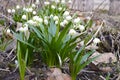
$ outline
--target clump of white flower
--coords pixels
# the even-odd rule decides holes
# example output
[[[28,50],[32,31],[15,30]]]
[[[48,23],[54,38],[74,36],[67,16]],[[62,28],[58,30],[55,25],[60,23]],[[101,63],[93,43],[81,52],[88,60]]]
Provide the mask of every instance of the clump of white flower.
[[[71,4],[72,2],[72,0],[69,0],[68,3]]]
[[[70,21],[72,18],[69,14],[67,17],[66,15],[66,20]]]
[[[65,4],[65,0],[61,0],[61,4]]]
[[[31,12],[34,14],[32,15],[36,15],[36,11]]]
[[[47,25],[48,25],[48,20],[46,19],[44,19],[44,24]]]
[[[54,16],[53,19],[54,21],[58,21],[59,20],[58,16]]]
[[[25,20],[27,19],[27,16],[26,15],[22,15],[22,19]]]
[[[18,5],[17,4],[16,9],[20,9],[20,6]]]
[[[6,10],[9,12],[7,13],[11,13],[12,12],[11,9]]]
[[[33,16],[33,20],[36,21],[40,22],[41,24],[43,21],[43,19],[38,16]]]
[[[44,3],[46,6],[50,4],[50,2],[46,1]]]
[[[65,20],[63,22],[64,25],[68,24],[68,22],[69,21]]]
[[[34,4],[32,4],[32,7],[35,8],[37,6]]]
[[[74,19],[73,23],[76,24],[80,22],[80,18],[78,17],[75,19]]]
[[[72,36],[77,34],[77,33],[74,29],[70,29],[69,34],[72,35]]]
[[[78,27],[80,31],[84,31],[85,30],[85,26],[81,25],[78,26]]]
[[[55,3],[60,3],[60,0],[55,0]]]
[[[63,14],[64,17],[69,16],[70,12],[69,14],[69,11],[65,11]]]
[[[61,22],[60,25],[62,27],[66,26],[65,25],[64,22]]]
[[[52,15],[51,13],[50,18],[53,18],[53,14]]]
[[[40,2],[41,1],[37,0],[35,2],[35,4],[39,4]]]
[[[34,10],[32,8],[28,8],[28,12],[32,12]]]
[[[10,34],[10,29],[7,29],[6,33],[9,34]]]
[[[33,8],[32,7],[28,8],[25,8],[24,6],[23,11],[29,12],[33,12]]]
[[[58,10],[61,11],[62,9],[62,7],[59,7]]]
[[[24,28],[22,27],[21,26],[18,30],[21,32],[24,32]]]
[[[94,44],[100,43],[100,39],[99,38],[95,38],[93,41]]]
[[[50,6],[52,7],[50,8],[55,9],[55,6],[53,5]]]
[[[11,12],[14,13],[15,13],[15,9],[12,9]]]
[[[28,20],[27,23],[31,25],[36,25],[36,22],[32,20]]]
[[[58,24],[58,21],[55,21],[55,24]]]

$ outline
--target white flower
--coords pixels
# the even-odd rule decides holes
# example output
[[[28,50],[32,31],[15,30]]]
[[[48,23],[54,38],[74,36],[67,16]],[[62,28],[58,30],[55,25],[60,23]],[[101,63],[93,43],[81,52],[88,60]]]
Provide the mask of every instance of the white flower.
[[[28,18],[26,17],[28,16],[24,15],[23,14],[22,19],[26,20]]]
[[[12,12],[11,9],[6,10],[9,12],[7,13],[11,13]]]
[[[51,3],[47,1],[44,2],[45,5],[49,5]]]
[[[15,60],[15,65],[18,66],[19,65],[17,60]]]
[[[39,4],[39,0],[35,0],[37,1],[34,3]]]
[[[21,26],[18,30],[21,32],[24,32],[24,28],[22,27]]]
[[[33,20],[38,21],[39,17],[40,16],[33,16]]]
[[[55,6],[53,5],[50,7],[53,9],[55,9]]]
[[[66,16],[66,20],[68,20],[68,21],[72,19],[73,18],[69,15],[70,16]]]
[[[65,25],[63,21],[62,23],[61,21],[60,26],[64,27]]]
[[[43,19],[42,18],[38,18],[38,20],[41,24],[43,21]]]
[[[30,21],[27,21],[27,23],[32,25],[36,25],[36,22],[32,20],[28,20]]]
[[[32,12],[34,10],[32,8],[28,8],[28,12]]]
[[[62,9],[62,7],[59,7],[58,10],[61,11]]]
[[[70,29],[69,33],[70,35],[74,35],[78,33],[73,29]]]
[[[85,30],[85,26],[81,25],[78,26],[78,27],[80,31],[84,31]]]
[[[55,21],[55,24],[58,24],[58,21]]]
[[[87,20],[91,20],[91,17],[86,17]]]
[[[56,3],[59,3],[61,1],[59,0],[55,0]]]
[[[93,41],[94,44],[100,43],[100,39],[99,38],[95,38]]]
[[[69,0],[68,3],[72,3],[72,0]]]
[[[24,32],[27,32],[28,30],[28,26],[24,27]]]
[[[13,10],[10,12],[15,13],[15,9],[11,9]]]
[[[62,0],[61,3],[64,4],[65,4],[65,0]]]
[[[16,9],[20,9],[20,6],[18,5],[17,4]]]
[[[28,27],[28,23],[27,25],[26,23],[22,26],[27,27]]]
[[[32,4],[32,7],[35,8],[37,6],[34,4]]]
[[[58,16],[54,16],[53,19],[54,20],[56,21],[59,20]]]
[[[6,33],[9,34],[10,34],[10,29],[7,29]]]
[[[76,24],[80,22],[80,18],[79,17],[75,19],[74,19],[73,23],[74,21],[74,24]]]
[[[44,16],[44,19],[48,19],[48,16]]]
[[[48,20],[46,18],[44,21],[44,24],[48,25]]]
[[[69,15],[69,11],[65,11],[63,14],[64,18],[65,17]]]
[[[69,21],[65,20],[64,19],[63,24],[68,24],[68,22]]]
[[[36,11],[33,11],[33,15],[36,15]]]
[[[50,17],[51,19],[53,16],[53,14],[51,14]]]

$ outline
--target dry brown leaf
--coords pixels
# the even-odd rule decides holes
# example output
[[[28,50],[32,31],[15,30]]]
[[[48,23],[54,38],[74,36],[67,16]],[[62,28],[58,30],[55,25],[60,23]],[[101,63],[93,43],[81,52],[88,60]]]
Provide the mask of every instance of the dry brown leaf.
[[[70,76],[61,72],[62,71],[58,68],[52,68],[51,71],[53,73],[48,73],[48,77],[47,80],[71,80]]]
[[[96,56],[101,55],[92,62],[96,65],[100,63],[105,63],[116,62],[117,60],[114,54],[110,52],[111,53],[102,53],[102,54],[98,52],[96,52],[90,57],[92,58]]]

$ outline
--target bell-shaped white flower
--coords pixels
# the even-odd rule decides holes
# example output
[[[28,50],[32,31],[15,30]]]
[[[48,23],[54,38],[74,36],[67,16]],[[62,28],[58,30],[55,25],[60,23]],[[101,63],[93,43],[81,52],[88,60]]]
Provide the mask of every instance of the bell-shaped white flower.
[[[52,15],[51,13],[50,18],[53,18],[53,14]]]
[[[18,5],[17,4],[16,9],[20,9],[20,6]]]
[[[68,16],[70,14],[69,11],[65,11],[63,14],[64,17]]]
[[[28,18],[26,17],[28,16],[24,15],[23,14],[22,19],[26,20]]]
[[[68,22],[69,21],[65,20],[64,19],[63,24],[67,25],[65,24],[68,24]]]
[[[53,5],[50,6],[52,7],[50,8],[55,9],[55,6]]]
[[[12,12],[11,9],[6,10],[9,12],[7,13],[11,13]]]
[[[58,10],[61,11],[62,9],[62,7],[59,7]]]
[[[65,0],[61,0],[61,4],[65,4]]]
[[[69,34],[72,35],[76,35],[77,33],[74,29],[70,29]]]
[[[65,25],[64,22],[61,22],[60,25],[62,27],[66,26]]]
[[[31,25],[36,25],[36,22],[32,20],[27,21],[27,23]]]
[[[46,19],[44,19],[44,24],[47,25],[48,25],[48,20]]]
[[[55,0],[55,3],[60,3],[60,0]]]
[[[6,33],[9,34],[10,34],[10,29],[7,29]]]
[[[15,9],[12,9],[11,12],[14,13],[15,13]]]
[[[38,18],[38,20],[37,21],[41,23],[43,22],[43,19],[42,18]]]
[[[54,20],[56,21],[59,20],[58,16],[54,16],[53,19]]]
[[[32,7],[35,8],[37,6],[34,4],[32,4]]]
[[[21,32],[24,32],[24,28],[22,27],[21,26],[18,30]]]
[[[33,15],[36,15],[36,11],[33,11]]]
[[[75,19],[74,19],[73,23],[76,24],[80,22],[80,18],[79,17]]]
[[[28,12],[32,12],[34,10],[32,8],[28,8]]]
[[[78,26],[78,27],[80,31],[84,31],[85,30],[85,26],[81,25]]]
[[[100,39],[99,38],[95,38],[93,41],[94,44],[100,43]]]
[[[41,2],[38,0],[36,0],[35,3],[38,4]]]
[[[44,3],[46,6],[50,4],[50,2],[46,1]]]
[[[58,21],[55,21],[55,24],[58,24]]]
[[[70,21],[72,18],[69,14],[67,17],[66,15],[66,20]]]

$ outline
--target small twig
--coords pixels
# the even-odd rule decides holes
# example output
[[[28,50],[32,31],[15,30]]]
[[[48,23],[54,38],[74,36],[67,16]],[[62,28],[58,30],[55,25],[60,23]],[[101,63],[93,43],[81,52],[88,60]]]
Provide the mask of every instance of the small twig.
[[[8,59],[12,53],[15,49],[15,46],[10,52],[7,57]]]
[[[8,17],[1,13],[0,12],[0,16],[4,17],[5,18],[13,23],[14,23],[16,22],[12,19]]]
[[[97,35],[99,31],[100,31],[102,27],[104,22],[103,21],[96,32],[88,42],[86,45],[89,45],[92,41]]]
[[[3,71],[10,72],[10,70],[0,68],[0,71]]]

